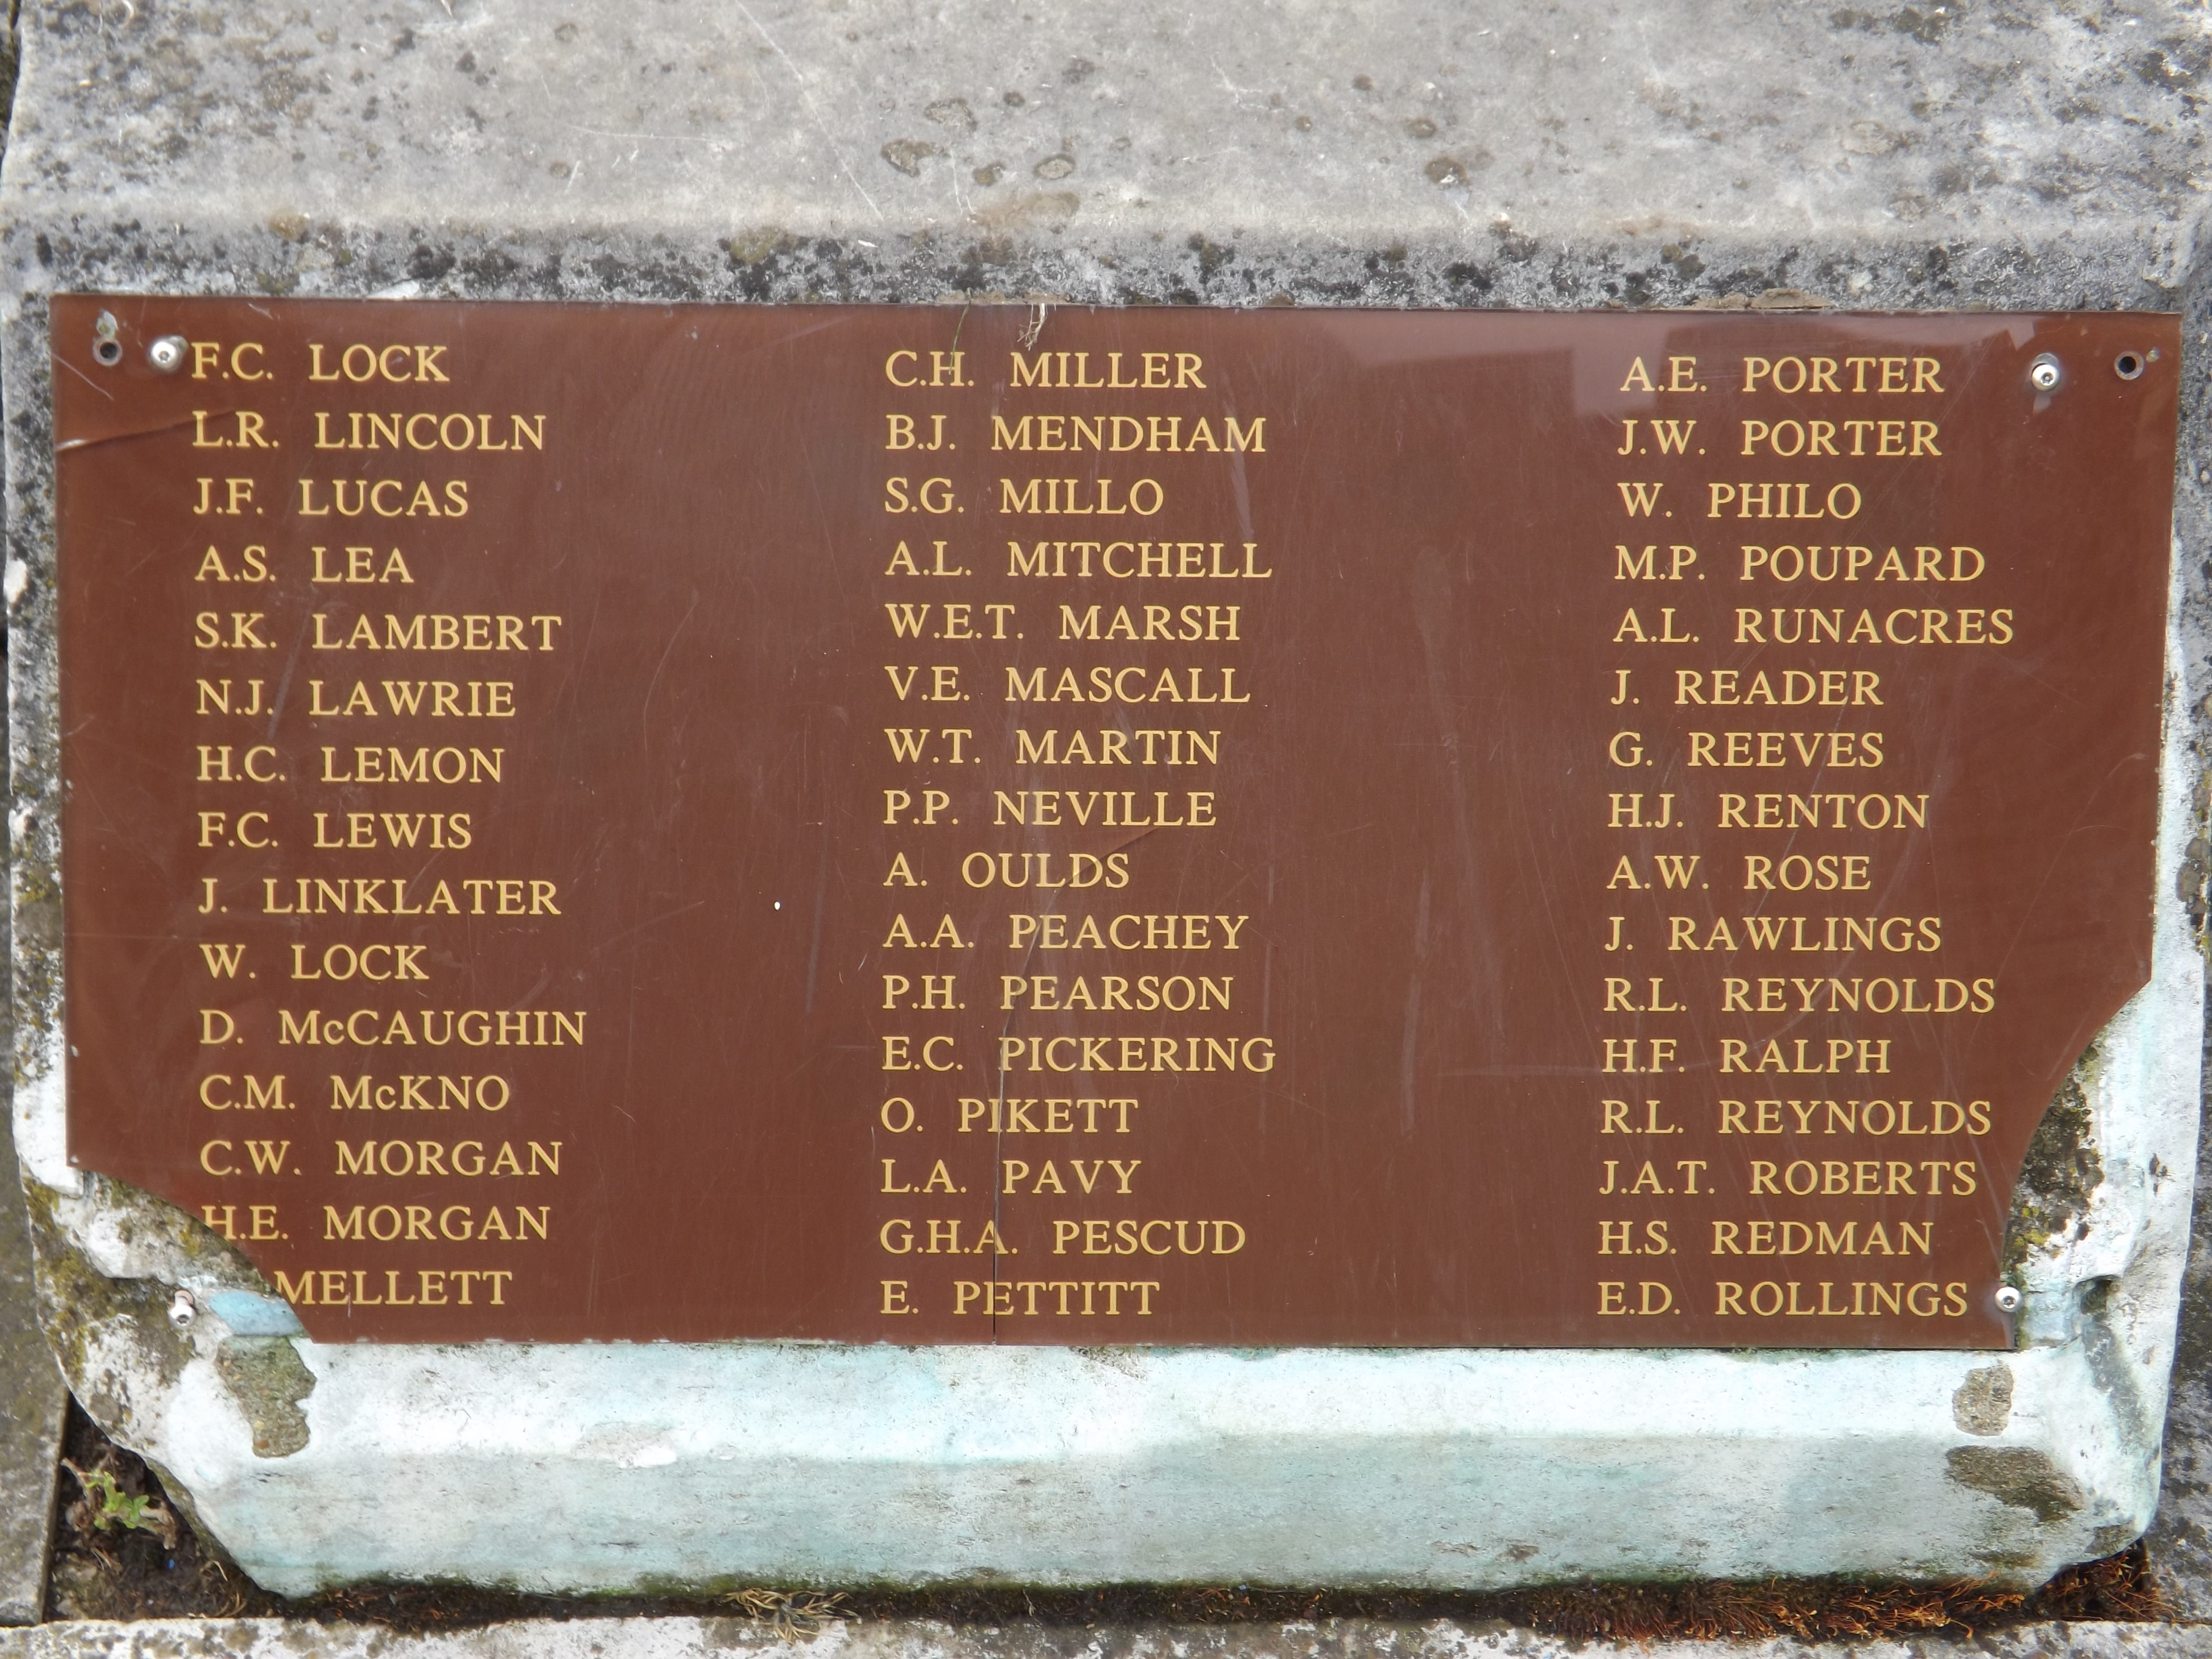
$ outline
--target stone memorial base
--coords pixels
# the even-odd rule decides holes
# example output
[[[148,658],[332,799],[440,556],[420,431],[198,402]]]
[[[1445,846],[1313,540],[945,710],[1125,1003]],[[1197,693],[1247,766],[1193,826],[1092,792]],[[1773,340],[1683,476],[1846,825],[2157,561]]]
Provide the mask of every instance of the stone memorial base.
[[[2094,1364],[2123,1360],[2111,1329],[2092,1321],[2068,1341],[2008,1357],[1648,1354],[854,1349],[770,1346],[402,1351],[300,1346],[316,1386],[304,1406],[307,1444],[272,1465],[216,1359],[185,1369],[154,1454],[258,1583],[292,1595],[362,1578],[448,1579],[545,1591],[749,1584],[1204,1583],[1489,1588],[1570,1579],[1825,1574],[2039,1580],[2065,1564],[2118,1549],[2145,1527],[2156,1498],[2156,1444],[2101,1405]]]
[[[409,15],[241,3],[210,15],[144,0],[133,9],[25,10],[24,76],[0,202],[7,439],[17,1076],[15,1110],[48,1332],[85,1409],[149,1461],[258,1582],[292,1595],[362,1579],[450,1580],[544,1591],[854,1583],[1196,1582],[1488,1588],[1573,1578],[1984,1575],[2023,1584],[2125,1545],[2151,1520],[2195,1166],[2202,1037],[2203,587],[2201,19],[2176,5],[2104,27],[1989,13],[1440,9],[1373,27],[1320,6],[1172,19],[1106,5],[1021,18],[957,3],[921,21],[854,9],[739,7],[714,21],[629,0],[562,17],[454,3]],[[785,1345],[368,1346],[310,1343],[240,1259],[176,1212],[68,1163],[59,921],[47,297],[74,289],[656,301],[1048,299],[1052,301],[2182,309],[2189,347],[2152,981],[2097,1042],[2014,1216],[2021,1340],[2016,1352],[1055,1350]],[[1546,1654],[1535,1638],[1491,1632],[1421,1635],[1422,1652]],[[422,1650],[507,1652],[489,1636],[438,1638]],[[0,1637],[0,1656],[58,1650],[34,1634]],[[2118,1629],[2078,1651],[2148,1651]],[[530,1638],[557,1652],[583,1626]]]
[[[1279,1626],[1211,1626],[965,1628],[921,1621],[833,1625],[812,1638],[781,1638],[753,1620],[675,1618],[519,1622],[471,1630],[404,1635],[367,1626],[310,1626],[272,1620],[149,1621],[142,1625],[63,1624],[0,1635],[0,1659],[289,1659],[309,1642],[319,1659],[682,1659],[731,1654],[786,1659],[1131,1659],[1171,1652],[1182,1659],[1316,1659],[1316,1656],[1388,1653],[1415,1659],[1583,1659],[1593,1655],[1635,1655],[1637,1659],[1938,1659],[1953,1650],[1980,1659],[2199,1659],[2212,1653],[2212,1629],[2101,1623],[2029,1625],[1981,1633],[1970,1644],[1927,1638],[1802,1644],[1794,1638],[1619,1643],[1545,1637],[1506,1626],[1334,1620]]]

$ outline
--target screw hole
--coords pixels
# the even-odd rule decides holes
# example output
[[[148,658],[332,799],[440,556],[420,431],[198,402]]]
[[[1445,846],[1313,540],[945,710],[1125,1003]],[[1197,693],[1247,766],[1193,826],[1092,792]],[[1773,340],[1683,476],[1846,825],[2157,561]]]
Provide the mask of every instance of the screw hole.
[[[2115,360],[2114,371],[2120,379],[2131,381],[2140,377],[2144,371],[2146,366],[2144,358],[2138,353],[2129,351],[2120,354]]]
[[[95,341],[93,349],[94,360],[103,366],[112,367],[121,362],[123,349],[119,341],[112,338],[102,338]]]

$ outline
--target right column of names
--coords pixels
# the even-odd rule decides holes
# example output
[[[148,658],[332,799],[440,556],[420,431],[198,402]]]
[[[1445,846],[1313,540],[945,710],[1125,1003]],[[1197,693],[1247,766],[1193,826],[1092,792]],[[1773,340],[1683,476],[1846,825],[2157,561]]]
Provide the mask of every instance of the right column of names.
[[[1625,526],[1597,574],[1624,602],[1607,610],[1602,793],[1590,805],[1612,839],[1593,878],[1606,891],[1594,1186],[1601,1205],[1592,1249],[1596,1313],[1656,1325],[1685,1312],[1743,1324],[1747,1341],[1770,1343],[1794,1326],[1809,1346],[1838,1340],[1841,1321],[1908,1318],[1939,1343],[1978,1290],[1940,1271],[1943,1233],[1987,1206],[1978,1140],[1992,1128],[1992,1103],[1943,1076],[1940,1055],[1913,1040],[1951,1018],[1991,1012],[2000,992],[1993,964],[1956,960],[1927,853],[1942,794],[1901,710],[1964,650],[2000,650],[2015,638],[2014,612],[1990,591],[1994,561],[1981,550],[1907,521],[1942,476],[1948,366],[1938,354],[1850,356],[1623,358],[1619,387],[1651,412],[1619,417],[1608,511]]]

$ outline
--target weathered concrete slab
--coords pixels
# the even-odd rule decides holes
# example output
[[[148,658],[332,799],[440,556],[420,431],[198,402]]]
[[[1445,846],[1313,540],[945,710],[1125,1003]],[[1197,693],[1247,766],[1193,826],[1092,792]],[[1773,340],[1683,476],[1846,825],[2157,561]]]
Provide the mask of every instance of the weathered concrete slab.
[[[217,291],[469,293],[619,299],[933,299],[982,292],[1115,301],[1564,306],[1665,303],[1787,286],[1865,307],[2170,303],[2194,258],[2206,167],[2203,15],[2171,0],[2119,10],[2011,4],[1778,9],[1747,0],[1601,7],[1073,4],[1017,12],[964,0],[909,10],[770,0],[714,10],[634,3],[517,10],[478,1],[200,7],[149,0],[129,8],[29,8],[9,185],[21,261],[87,286],[185,283]]]
[[[60,1439],[67,1404],[66,1389],[37,1322],[34,1265],[12,1134],[0,1146],[0,1625],[35,1624],[43,1614],[46,1574],[51,1552]],[[0,87],[11,94],[17,63],[13,29],[0,40]],[[0,1079],[0,1092],[12,1092],[10,1079]]]
[[[0,1146],[0,1625],[33,1624],[41,1617],[46,1566],[50,1553],[59,1441],[67,1398],[59,1370],[37,1324],[31,1249],[12,1144]]]
[[[2184,1280],[2176,1360],[2165,1443],[2163,1485],[2159,1511],[2148,1535],[2151,1563],[2162,1595],[2177,1618],[2212,1620],[2212,1194],[2200,1181],[2191,1255]]]
[[[202,1516],[265,1582],[300,1589],[368,1572],[570,1587],[852,1574],[1189,1577],[1231,1547],[1311,1583],[1434,1571],[1439,1583],[1601,1573],[1867,1570],[2033,1572],[2124,1543],[2148,1519],[2188,1216],[2202,1022],[2197,709],[2210,679],[2203,581],[2203,15],[2176,3],[2115,11],[1990,6],[1826,10],[1675,0],[1634,8],[1073,5],[1014,14],[971,0],[884,11],[769,0],[717,11],[620,0],[568,12],[453,1],[138,3],[28,11],[26,80],[0,200],[9,534],[19,1100],[15,1122],[72,1375],[89,1410],[200,1495]],[[2099,1184],[2076,1195],[2078,1226],[2034,1261],[2007,1451],[2045,1460],[1999,1495],[1945,1480],[1965,1356],[1413,1355],[1380,1379],[1373,1356],[855,1354],[796,1348],[392,1351],[297,1344],[295,1386],[239,1393],[225,1343],[293,1344],[223,1298],[258,1290],[250,1271],[171,1212],[71,1170],[63,1152],[46,295],[63,288],[618,300],[950,299],[983,295],[1224,303],[1587,305],[1702,302],[2184,308],[2191,344],[2156,981],[2110,1034],[2089,1095]],[[308,1444],[283,1460],[257,1455],[252,1425],[276,1412]],[[2035,1519],[2069,1480],[2098,1501],[2045,1526]],[[182,1334],[162,1315],[180,1285],[210,1310]]]
[[[2163,1486],[2159,1512],[2148,1535],[2152,1565],[2162,1594],[2179,1619],[2212,1620],[2212,1194],[2203,1178],[2203,1150],[2211,1144],[2200,1130],[2200,1177],[2195,1196],[2191,1247],[2183,1280],[2172,1395],[2164,1445]],[[2212,466],[2209,465],[2204,374],[2191,374],[2184,406],[2184,459],[2176,500],[2177,533],[2182,545],[2197,550],[2212,546],[2212,516],[2207,516]],[[2203,319],[2200,308],[2186,337],[2202,350]],[[2196,745],[2200,763],[2208,751],[2201,738]]]
[[[1614,1655],[1654,1659],[2192,1659],[2212,1655],[2212,1629],[2124,1624],[2037,1625],[1981,1634],[1973,1638],[1806,1644],[1794,1640],[1657,1642],[1569,1641],[1506,1626],[1334,1621],[1282,1626],[958,1627],[918,1621],[832,1625],[814,1637],[787,1640],[753,1620],[675,1618],[518,1622],[459,1632],[400,1636],[376,1626],[306,1625],[272,1620],[60,1624],[0,1636],[0,1659],[292,1659],[308,1652],[321,1659],[690,1659],[691,1656],[755,1655],[756,1659],[1346,1659],[1379,1654],[1402,1659],[1587,1659]]]

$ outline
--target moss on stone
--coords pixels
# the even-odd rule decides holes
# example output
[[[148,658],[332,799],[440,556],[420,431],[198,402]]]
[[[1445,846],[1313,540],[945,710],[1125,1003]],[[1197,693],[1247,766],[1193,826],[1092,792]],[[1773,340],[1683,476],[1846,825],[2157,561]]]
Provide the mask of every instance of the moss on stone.
[[[2056,1094],[2030,1143],[2013,1195],[2002,1267],[2008,1278],[2016,1273],[2031,1255],[2085,1229],[2092,1194],[2104,1180],[2103,1164],[2094,1144],[2094,1115],[2088,1101],[2087,1085],[2094,1079],[2101,1058],[2098,1047],[2092,1043]]]

